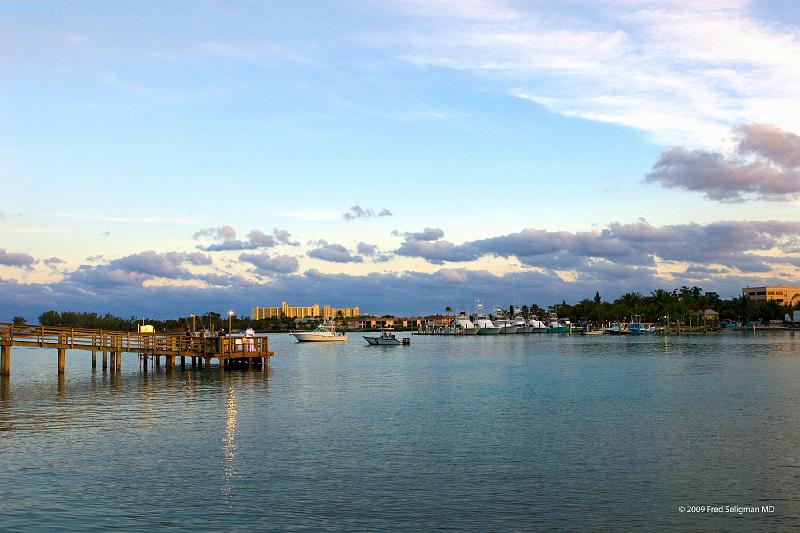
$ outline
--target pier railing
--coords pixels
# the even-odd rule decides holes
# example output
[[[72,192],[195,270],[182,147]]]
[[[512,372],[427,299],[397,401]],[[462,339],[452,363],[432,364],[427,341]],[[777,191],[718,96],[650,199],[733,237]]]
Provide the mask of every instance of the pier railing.
[[[205,338],[182,334],[125,332],[75,328],[18,324],[0,324],[0,346],[2,353],[0,360],[0,374],[8,374],[8,367],[10,363],[10,351],[12,347],[25,347],[54,348],[59,350],[59,369],[63,371],[63,359],[65,350],[85,350],[92,351],[94,365],[94,353],[98,351],[107,352],[117,355],[127,352],[154,357],[166,356],[168,367],[177,355],[209,359],[216,358],[225,364],[226,360],[251,359],[259,359],[266,363],[268,357],[275,355],[269,351],[268,337],[213,337]]]

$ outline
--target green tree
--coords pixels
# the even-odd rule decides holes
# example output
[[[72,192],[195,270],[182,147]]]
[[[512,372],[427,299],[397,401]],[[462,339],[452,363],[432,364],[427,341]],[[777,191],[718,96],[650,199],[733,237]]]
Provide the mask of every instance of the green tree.
[[[21,316],[14,316],[12,319],[12,323],[15,325],[21,325],[26,323],[27,321],[25,317]]]

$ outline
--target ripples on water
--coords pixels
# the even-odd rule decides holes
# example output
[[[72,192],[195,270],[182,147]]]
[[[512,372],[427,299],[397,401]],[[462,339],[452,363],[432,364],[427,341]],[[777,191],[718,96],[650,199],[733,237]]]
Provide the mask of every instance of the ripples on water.
[[[89,352],[68,352],[66,377],[57,378],[55,350],[13,349],[12,377],[0,383],[0,529],[127,530],[169,528],[200,530],[240,529],[432,529],[515,530],[562,528],[582,530],[663,529],[781,529],[796,524],[800,486],[799,335],[774,333],[741,335],[650,337],[527,336],[462,338],[414,337],[411,347],[368,347],[354,334],[348,345],[299,345],[289,336],[270,336],[274,357],[269,373],[207,370],[140,373],[135,355],[125,354],[121,375],[91,369]],[[681,515],[678,505],[775,505],[774,515]]]

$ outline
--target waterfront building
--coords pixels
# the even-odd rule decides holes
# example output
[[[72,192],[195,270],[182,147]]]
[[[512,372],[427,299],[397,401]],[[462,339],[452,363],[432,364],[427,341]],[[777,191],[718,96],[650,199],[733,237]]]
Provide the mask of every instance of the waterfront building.
[[[342,317],[347,318],[359,316],[359,307],[334,308],[328,305],[324,305],[321,313],[319,304],[296,307],[290,307],[287,302],[281,302],[280,307],[253,307],[251,317],[255,320],[281,318],[285,317],[298,319],[319,317],[325,319],[336,318],[340,313]]]
[[[775,301],[782,304],[796,303],[800,298],[800,287],[796,286],[762,286],[758,287],[748,287],[742,288],[742,295],[754,300],[758,300]]]
[[[434,325],[439,327],[443,327],[451,324],[456,318],[452,316],[431,315],[422,317],[378,317],[364,316],[351,319],[346,321],[346,326],[350,329],[368,329],[391,328],[399,328],[418,329],[424,325]]]

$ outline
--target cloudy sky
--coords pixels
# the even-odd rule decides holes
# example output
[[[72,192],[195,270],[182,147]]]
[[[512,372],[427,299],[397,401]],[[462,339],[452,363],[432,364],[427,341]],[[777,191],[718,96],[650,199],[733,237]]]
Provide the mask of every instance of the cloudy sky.
[[[476,298],[490,304],[549,304],[601,294],[610,300],[622,293],[695,284],[731,297],[744,285],[800,281],[800,5],[791,1],[568,1],[433,0],[302,2],[32,2],[5,0],[0,9],[0,322],[20,313],[34,319],[43,309],[83,310],[158,317],[232,309],[247,315],[252,305],[305,304],[357,305],[371,313],[425,313],[470,307]]]

